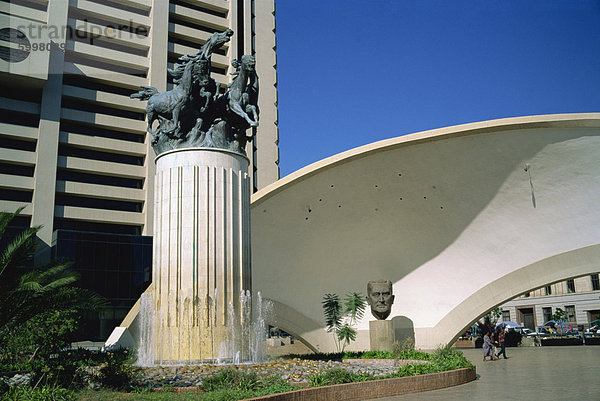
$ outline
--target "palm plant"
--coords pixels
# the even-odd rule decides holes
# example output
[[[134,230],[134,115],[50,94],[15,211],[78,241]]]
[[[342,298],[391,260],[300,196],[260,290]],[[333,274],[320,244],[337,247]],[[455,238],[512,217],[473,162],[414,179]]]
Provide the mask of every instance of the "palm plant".
[[[92,292],[77,288],[72,285],[78,278],[78,274],[70,269],[71,263],[66,261],[54,262],[47,266],[33,270],[23,267],[35,252],[37,241],[36,234],[42,226],[37,226],[23,230],[8,242],[0,251],[0,327],[0,354],[5,358],[10,354],[14,363],[16,351],[29,353],[30,360],[39,355],[46,355],[68,344],[77,328],[79,317],[83,311],[96,310],[106,304],[104,299]],[[23,209],[19,208],[15,213],[0,212],[0,240],[5,235],[8,225]]]
[[[35,236],[42,226],[35,226],[24,230],[13,238],[1,251],[0,256],[0,279],[1,277],[0,286],[15,277],[6,277],[2,278],[4,274],[15,274],[15,267],[23,266],[31,256],[35,250],[36,246],[36,241]],[[7,227],[14,218],[20,214],[24,207],[20,207],[16,212],[12,213],[0,212],[0,240],[4,237]]]
[[[344,302],[346,313],[349,317],[352,323],[353,324],[364,316],[366,305],[365,296],[360,293],[353,292],[346,295]]]
[[[337,294],[333,293],[329,293],[324,295],[322,303],[328,332],[333,331],[340,327],[343,317],[342,310],[342,306],[340,298]]]
[[[322,303],[328,333],[329,332],[334,332],[334,338],[337,350],[343,352],[345,348],[351,341],[355,341],[357,335],[357,331],[353,326],[356,324],[357,320],[363,318],[366,305],[366,301],[364,295],[356,292],[346,294],[343,303],[338,294],[330,293],[324,295]]]

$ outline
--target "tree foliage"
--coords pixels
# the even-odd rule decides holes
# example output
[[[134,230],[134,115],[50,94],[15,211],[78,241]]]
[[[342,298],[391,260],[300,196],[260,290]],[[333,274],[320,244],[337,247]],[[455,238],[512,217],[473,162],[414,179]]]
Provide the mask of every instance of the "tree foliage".
[[[34,253],[37,243],[36,235],[41,226],[25,229],[9,240],[0,252],[0,328],[0,363],[12,366],[24,361],[29,362],[36,358],[47,358],[59,349],[69,345],[78,327],[82,311],[96,310],[106,304],[104,299],[94,293],[72,286],[78,278],[77,273],[70,269],[71,263],[64,261],[54,262],[44,267],[33,270],[24,266]],[[0,239],[5,236],[8,225],[21,212],[22,208],[13,213],[0,212]]]
[[[483,316],[483,320],[485,325],[495,325],[496,323],[502,315],[502,311],[500,307],[495,307],[487,313],[487,314]]]
[[[559,322],[565,321],[567,317],[567,315],[566,311],[561,308],[556,308],[556,309],[552,316],[552,320]]]

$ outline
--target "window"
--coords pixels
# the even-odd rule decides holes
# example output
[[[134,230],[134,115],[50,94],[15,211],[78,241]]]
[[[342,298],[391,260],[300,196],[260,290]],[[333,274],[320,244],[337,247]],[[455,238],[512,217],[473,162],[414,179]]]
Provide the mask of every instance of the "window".
[[[569,322],[576,322],[575,311],[575,306],[573,305],[568,305],[570,306],[565,306],[565,309],[568,323]]]
[[[504,321],[505,322],[510,321],[510,311],[506,310],[503,310],[502,313],[502,321]]]
[[[151,275],[152,255],[152,237],[135,235],[119,234],[114,231],[106,233],[98,232],[89,232],[58,229],[54,232],[55,240],[52,250],[56,258],[69,258],[74,260],[73,269],[80,273],[81,279],[81,287],[92,290],[107,298],[109,304],[100,314],[92,313],[84,319],[84,328],[78,338],[94,338],[103,339],[109,335],[113,325],[119,323],[149,284]]]
[[[523,296],[527,298],[530,297],[530,292],[528,292],[524,294],[525,295]]]
[[[552,294],[552,290],[550,285],[549,285],[545,287],[545,295],[550,295]]]
[[[544,307],[542,308],[543,318],[543,322],[545,323],[551,320],[552,320],[552,308],[550,307]]]
[[[595,274],[593,274],[590,276],[592,285],[592,290],[596,291],[599,290],[600,290],[600,283],[599,274],[597,273]]]
[[[575,284],[573,279],[569,279],[571,280],[567,280],[567,292],[570,293],[575,293]]]

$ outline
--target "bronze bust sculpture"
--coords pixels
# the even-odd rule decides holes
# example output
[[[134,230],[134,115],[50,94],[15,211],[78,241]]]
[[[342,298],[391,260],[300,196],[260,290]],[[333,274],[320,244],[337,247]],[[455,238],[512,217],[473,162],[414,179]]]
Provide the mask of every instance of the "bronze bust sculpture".
[[[368,282],[367,287],[367,303],[370,305],[373,316],[380,320],[384,320],[391,314],[391,307],[394,301],[394,296],[392,293],[392,283],[388,280],[373,280]]]

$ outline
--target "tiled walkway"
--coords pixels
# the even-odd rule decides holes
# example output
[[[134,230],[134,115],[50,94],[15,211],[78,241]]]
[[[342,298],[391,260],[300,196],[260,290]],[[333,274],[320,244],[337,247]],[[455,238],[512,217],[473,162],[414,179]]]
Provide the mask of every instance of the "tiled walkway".
[[[414,400],[423,401],[436,400],[459,401],[485,400],[600,400],[600,346],[565,346],[561,347],[539,347],[507,348],[508,360],[503,360],[482,362],[482,351],[474,349],[463,350],[464,354],[477,366],[478,379],[466,384],[445,389],[393,397],[379,398],[378,401]]]

